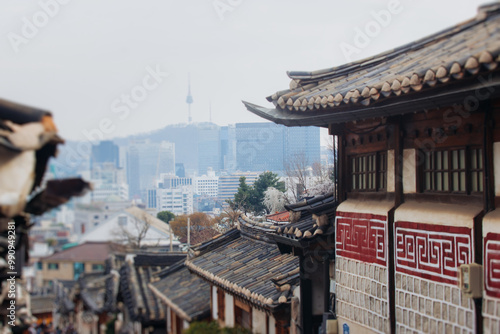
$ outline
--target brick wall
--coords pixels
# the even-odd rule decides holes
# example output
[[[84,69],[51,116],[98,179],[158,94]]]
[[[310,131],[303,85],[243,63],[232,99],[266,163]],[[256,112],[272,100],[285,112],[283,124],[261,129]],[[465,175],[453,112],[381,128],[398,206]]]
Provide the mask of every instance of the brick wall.
[[[427,333],[473,333],[475,325],[474,322],[474,311],[471,299],[464,297],[459,288],[452,285],[437,282],[401,273],[396,273],[396,313],[397,329],[398,333],[411,333],[415,330]]]
[[[338,257],[336,260],[336,286],[337,308],[337,315],[344,318],[370,328],[376,331],[385,333],[390,331],[388,300],[388,290],[387,283],[388,277],[387,269],[380,266],[346,258]]]

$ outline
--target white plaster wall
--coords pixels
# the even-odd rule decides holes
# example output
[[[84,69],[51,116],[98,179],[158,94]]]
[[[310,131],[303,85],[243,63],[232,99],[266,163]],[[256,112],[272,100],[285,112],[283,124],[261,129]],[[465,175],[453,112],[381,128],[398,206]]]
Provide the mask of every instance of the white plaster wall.
[[[483,219],[483,237],[486,237],[488,233],[500,233],[500,209],[497,209],[487,214]]]
[[[232,295],[225,293],[225,325],[228,327],[234,327],[235,323],[234,310],[234,299]]]
[[[166,308],[166,315],[167,313],[166,320],[166,325],[167,333],[171,333],[171,309],[168,305]]]
[[[422,202],[408,202],[401,205],[395,212],[395,221],[403,221],[419,223],[424,223],[437,225],[454,226],[462,226],[470,228],[473,228],[473,219],[481,212],[483,208],[481,204],[471,204],[465,205]]]
[[[276,334],[276,327],[275,329],[276,324],[275,320],[273,316],[270,316],[269,319],[269,334]]]
[[[495,194],[496,196],[500,196],[500,142],[496,142],[493,144],[493,148],[494,168],[495,190]]]
[[[212,292],[212,317],[215,321],[216,320],[218,319],[218,308],[217,291],[217,287],[215,286],[211,286]]]
[[[395,184],[394,163],[394,150],[388,150],[387,153],[387,192],[394,192],[395,190]]]
[[[404,149],[403,152],[403,193],[416,193],[416,149]]]
[[[190,324],[189,323],[188,321],[184,320],[183,323],[183,329],[188,329]]]
[[[257,309],[253,308],[252,311],[252,329],[254,333],[266,334],[266,314],[263,312]]]
[[[388,201],[384,200],[378,201],[362,200],[348,199],[340,204],[337,209],[338,212],[360,213],[369,214],[382,215],[386,216],[388,212],[392,209],[394,205],[394,201]]]

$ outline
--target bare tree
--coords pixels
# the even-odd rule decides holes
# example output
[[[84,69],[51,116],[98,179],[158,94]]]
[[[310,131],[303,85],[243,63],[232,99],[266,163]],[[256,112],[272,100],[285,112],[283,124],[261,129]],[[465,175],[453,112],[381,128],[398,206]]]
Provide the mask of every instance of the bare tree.
[[[130,229],[127,228],[128,224],[126,225],[120,225],[116,233],[116,240],[121,243],[123,243],[129,247],[135,249],[141,248],[143,242],[147,234],[150,227],[148,223],[141,221],[137,219],[131,219],[127,217],[127,220],[131,220],[132,224],[132,228]]]
[[[285,165],[285,170],[287,190],[287,203],[295,203],[303,196],[312,196],[329,193],[334,191],[334,186],[332,177],[333,167],[319,162],[315,162],[309,167],[306,156],[303,154],[295,154]],[[329,149],[334,155],[333,142],[328,147]]]
[[[299,153],[291,156],[284,165],[284,171],[286,178],[285,183],[288,195],[286,199],[288,203],[293,203],[297,202],[309,185],[309,178],[308,163],[306,155],[303,153]]]

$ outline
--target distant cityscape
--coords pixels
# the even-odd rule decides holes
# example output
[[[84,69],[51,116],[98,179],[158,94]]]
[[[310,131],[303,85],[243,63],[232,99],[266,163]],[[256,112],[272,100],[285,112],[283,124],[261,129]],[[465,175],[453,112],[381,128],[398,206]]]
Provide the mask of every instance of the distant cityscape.
[[[147,134],[109,140],[90,142],[69,142],[64,146],[56,160],[52,161],[50,168],[51,176],[55,178],[78,175],[92,182],[94,190],[78,202],[86,204],[116,200],[123,201],[132,201],[149,209],[160,211],[168,210],[176,214],[188,214],[199,211],[217,214],[227,199],[232,199],[237,190],[240,176],[245,176],[250,186],[262,171],[272,171],[283,177],[286,164],[295,159],[300,159],[304,165],[309,167],[316,163],[327,165],[332,163],[333,157],[329,150],[320,146],[320,129],[316,127],[287,127],[270,123],[241,123],[225,126],[219,126],[213,123],[189,123],[191,124],[170,125],[160,130]]]

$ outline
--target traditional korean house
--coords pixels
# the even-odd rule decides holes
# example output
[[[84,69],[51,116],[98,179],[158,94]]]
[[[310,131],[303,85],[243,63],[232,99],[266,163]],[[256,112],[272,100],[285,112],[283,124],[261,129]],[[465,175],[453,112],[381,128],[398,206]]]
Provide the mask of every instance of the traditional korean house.
[[[276,242],[281,252],[298,256],[300,265],[300,322],[301,333],[318,333],[325,314],[334,319],[334,307],[333,274],[335,266],[334,229],[336,201],[332,193],[305,199],[295,204],[285,206],[289,217],[289,223],[278,228],[272,237]],[[325,319],[330,318],[326,315]]]
[[[31,295],[29,304],[30,308],[31,315],[37,319],[37,323],[40,324],[43,322],[48,324],[53,322],[53,313],[55,305],[55,294],[38,294],[34,295]]]
[[[244,327],[255,333],[270,334],[276,334],[290,333],[292,316],[292,299],[299,280],[299,268],[297,258],[289,254],[281,254],[275,242],[269,237],[268,233],[274,233],[276,226],[268,223],[254,222],[243,215],[239,220],[239,226],[218,237],[199,245],[193,249],[195,256],[186,260],[186,266],[194,273],[198,275],[210,284],[211,308],[211,317],[223,327]]]
[[[75,296],[74,300],[76,303],[76,317],[75,326],[79,333],[96,333],[100,332],[102,328],[114,329],[114,325],[115,316],[118,311],[117,306],[117,296],[120,282],[119,271],[124,263],[125,255],[117,253],[108,255],[104,269],[105,270],[82,274],[79,278],[73,290]]]
[[[153,292],[162,302],[166,310],[166,328],[168,334],[182,334],[183,330],[189,327],[189,324],[195,321],[206,321],[210,320],[210,286],[205,280],[194,274],[190,273],[183,260],[178,263],[154,275],[149,287]]]
[[[55,280],[52,285],[54,290],[55,297],[54,304],[54,315],[53,322],[55,328],[67,328],[71,324],[76,323],[75,314],[76,309],[75,305],[72,291],[74,286],[76,285],[76,281],[63,281]]]
[[[128,255],[125,263],[120,270],[120,286],[117,300],[123,304],[121,309],[123,317],[120,333],[165,333],[166,327],[166,317],[165,310],[159,298],[155,296],[148,286],[154,274],[161,271],[186,258],[186,253],[164,253],[150,252],[148,253],[141,252]]]
[[[498,69],[500,46],[500,5],[496,3],[480,7],[476,16],[468,21],[423,39],[370,58],[328,69],[311,72],[288,72],[292,80],[289,89],[275,93],[267,99],[276,107],[269,109],[246,103],[249,110],[271,121],[289,126],[327,126],[338,146],[338,200],[335,224],[336,272],[336,310],[340,331],[360,332],[499,333],[500,271],[495,269],[500,258],[500,215],[498,209],[500,193],[500,78]]]

